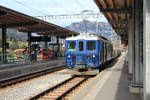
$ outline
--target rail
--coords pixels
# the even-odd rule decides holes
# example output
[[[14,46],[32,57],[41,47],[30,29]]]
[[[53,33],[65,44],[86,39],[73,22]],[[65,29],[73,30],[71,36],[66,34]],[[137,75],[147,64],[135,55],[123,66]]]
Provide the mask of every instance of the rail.
[[[50,73],[60,70],[65,68],[65,65],[60,65],[62,66],[58,66],[54,68],[49,68],[42,70],[34,72],[33,72],[26,74],[18,76],[14,76],[14,77],[3,80],[0,80],[0,87],[3,87],[16,83],[29,79],[39,76]]]
[[[30,100],[35,100],[40,99],[45,100],[49,99],[53,100],[51,99],[56,100],[60,100],[64,98],[66,98],[67,95],[72,91],[78,87],[84,82],[90,78],[88,77],[79,77],[76,76],[72,77],[54,86],[39,94],[34,97],[30,98]]]

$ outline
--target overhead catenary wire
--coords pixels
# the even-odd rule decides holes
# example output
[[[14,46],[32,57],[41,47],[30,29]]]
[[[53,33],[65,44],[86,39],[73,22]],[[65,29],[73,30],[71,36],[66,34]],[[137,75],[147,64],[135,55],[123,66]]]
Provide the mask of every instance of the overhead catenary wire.
[[[38,10],[27,5],[26,5],[23,3],[19,1],[15,0],[12,0],[19,4],[27,8],[30,8],[30,11],[32,9],[40,14],[44,15],[42,14],[46,15],[48,14],[45,14],[45,13]]]
[[[62,7],[66,13],[71,12],[67,9],[62,5],[64,3],[60,3],[60,7]],[[62,0],[60,1],[64,2]]]
[[[79,0],[74,0],[75,3],[81,7],[79,8],[85,9],[85,7],[79,2],[77,1]]]
[[[52,19],[57,20],[60,22],[60,19],[69,19],[67,18],[73,19],[78,18],[83,14],[68,14],[70,15],[67,14],[62,16],[60,15],[52,15],[53,16],[57,17]],[[37,9],[34,8],[29,6],[26,4],[17,0],[12,0],[14,1],[18,4],[19,4],[29,9],[30,11],[33,10],[43,15],[46,15],[46,14]],[[85,10],[85,8],[82,3],[81,4],[78,0],[74,0],[75,3],[81,8]],[[70,10],[66,9],[65,8],[60,2],[59,4],[61,7],[62,8],[66,11],[68,12]],[[44,18],[47,19],[45,18],[51,19],[51,15],[50,15],[46,16],[43,16],[43,18]],[[92,16],[91,17],[91,18],[95,16],[94,14],[93,12],[93,15],[91,14],[87,16]],[[96,13],[95,14],[98,14],[97,17],[95,17],[97,20],[98,16],[99,16],[102,14]],[[88,15],[84,15],[86,16]],[[40,17],[42,17],[41,15]],[[63,22],[65,22],[64,20]]]

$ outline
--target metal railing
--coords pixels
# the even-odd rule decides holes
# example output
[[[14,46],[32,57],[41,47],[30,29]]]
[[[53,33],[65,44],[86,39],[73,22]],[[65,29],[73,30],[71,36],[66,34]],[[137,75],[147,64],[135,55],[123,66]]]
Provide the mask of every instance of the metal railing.
[[[5,64],[19,64],[17,63],[22,64],[28,63],[36,60],[33,59],[35,59],[34,56],[35,58],[34,54],[18,54],[20,55],[14,54],[10,54],[4,55],[0,54],[0,65]],[[56,53],[57,52],[51,51],[50,56],[51,56],[50,60],[51,59],[59,57],[64,57],[65,55],[64,51],[60,51]],[[36,59],[39,59],[37,60],[42,59],[42,55],[40,54],[38,54]],[[3,60],[4,56],[8,57],[7,58],[6,61]]]
[[[30,55],[26,55],[22,54],[20,55],[12,54],[2,55],[1,53],[0,58],[0,64],[5,64],[18,63],[25,63],[30,61],[29,56],[30,58]],[[6,61],[3,60],[4,58],[5,55],[7,57]]]

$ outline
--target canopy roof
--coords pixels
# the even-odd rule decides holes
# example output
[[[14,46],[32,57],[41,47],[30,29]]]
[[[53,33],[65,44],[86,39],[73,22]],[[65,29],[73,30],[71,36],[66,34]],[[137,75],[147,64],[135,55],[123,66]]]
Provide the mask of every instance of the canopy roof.
[[[20,31],[21,32],[31,32],[36,33],[42,35],[53,35],[58,36],[64,38],[68,36],[77,35],[78,35],[78,33],[61,27],[45,21],[38,19],[22,13],[18,12],[2,6],[0,6],[0,28],[4,27],[9,28],[14,28]]]
[[[98,6],[100,10],[104,15],[108,21],[112,26],[116,33],[122,37],[122,41],[127,42],[128,39],[127,26],[128,23],[131,18],[132,8],[132,0],[94,0],[97,5]]]

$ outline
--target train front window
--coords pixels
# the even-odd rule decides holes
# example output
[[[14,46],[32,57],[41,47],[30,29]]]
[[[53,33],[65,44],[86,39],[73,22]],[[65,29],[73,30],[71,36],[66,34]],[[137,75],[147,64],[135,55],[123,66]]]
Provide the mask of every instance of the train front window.
[[[84,45],[83,46],[83,41],[79,41],[79,51],[83,51]]]
[[[96,41],[87,41],[87,50],[94,51],[96,50]]]
[[[74,41],[69,41],[68,44],[68,51],[76,51],[76,47],[75,49],[76,45],[76,42]]]

